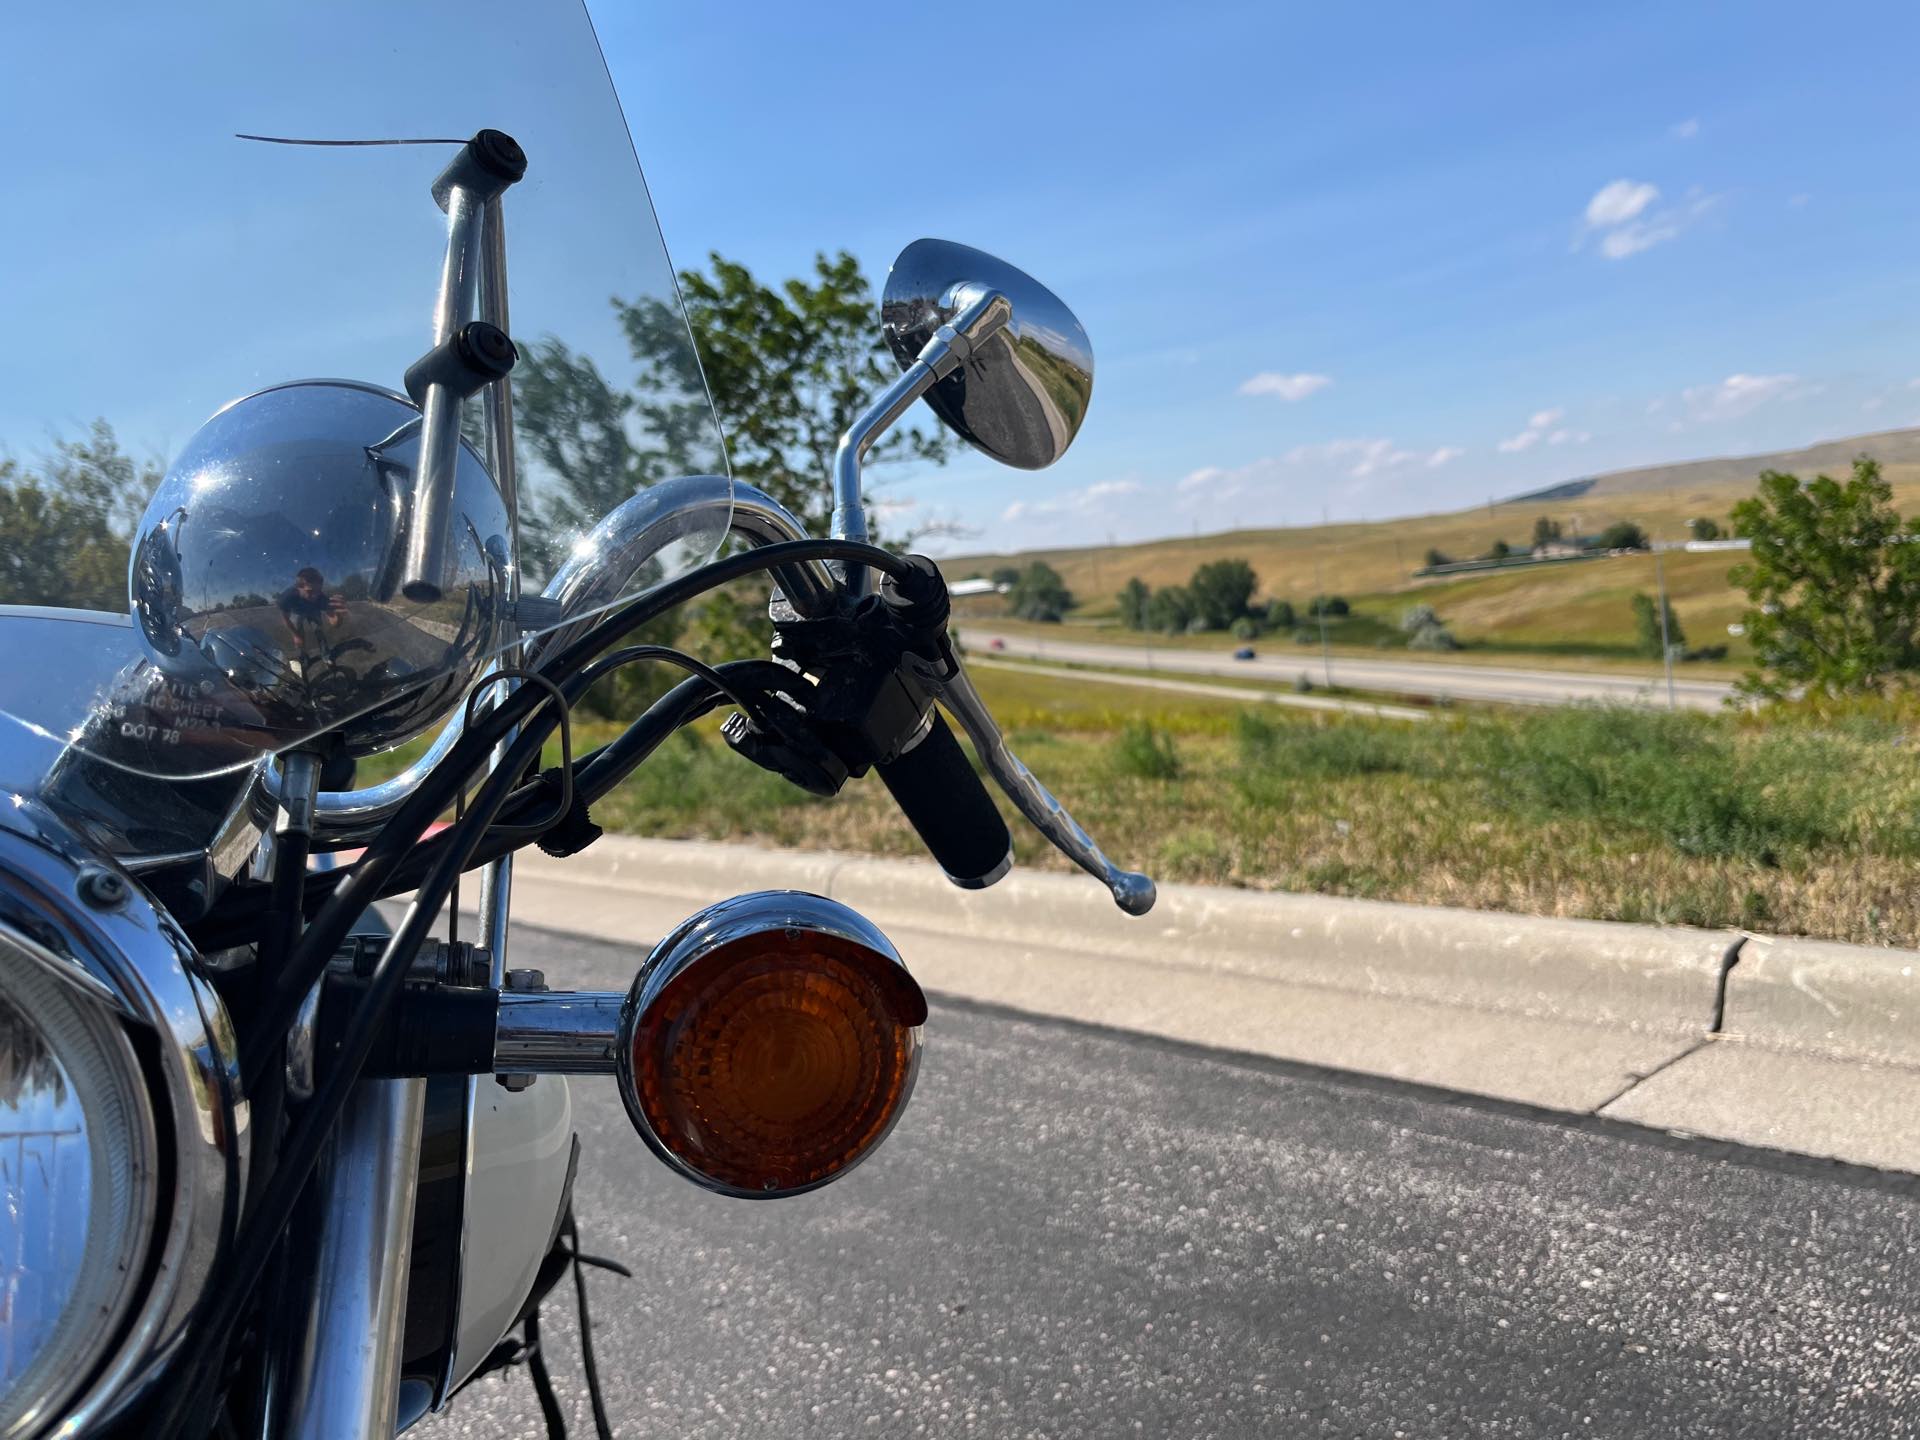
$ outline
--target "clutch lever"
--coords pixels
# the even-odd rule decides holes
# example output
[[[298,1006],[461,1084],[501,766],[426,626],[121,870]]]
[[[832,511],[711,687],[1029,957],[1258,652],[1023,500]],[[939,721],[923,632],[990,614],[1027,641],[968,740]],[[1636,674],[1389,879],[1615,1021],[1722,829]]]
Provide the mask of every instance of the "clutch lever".
[[[1118,906],[1130,916],[1147,914],[1156,900],[1156,883],[1148,876],[1118,868],[1010,748],[1001,729],[970,680],[958,655],[943,638],[935,656],[910,651],[903,660],[910,673],[952,714],[967,735],[987,772],[1035,828],[1066,856],[1106,885]]]

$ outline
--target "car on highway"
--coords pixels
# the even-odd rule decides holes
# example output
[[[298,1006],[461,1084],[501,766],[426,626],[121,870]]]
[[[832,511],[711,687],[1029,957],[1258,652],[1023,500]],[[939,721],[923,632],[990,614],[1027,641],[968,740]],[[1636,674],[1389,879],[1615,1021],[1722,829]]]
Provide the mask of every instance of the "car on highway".
[[[1256,650],[1250,646],[1242,646],[1234,651],[1232,658],[1238,661],[1250,661],[1256,658]]]
[[[1005,641],[999,637],[993,637],[989,643],[989,648],[995,651],[1003,651],[1005,648]]]

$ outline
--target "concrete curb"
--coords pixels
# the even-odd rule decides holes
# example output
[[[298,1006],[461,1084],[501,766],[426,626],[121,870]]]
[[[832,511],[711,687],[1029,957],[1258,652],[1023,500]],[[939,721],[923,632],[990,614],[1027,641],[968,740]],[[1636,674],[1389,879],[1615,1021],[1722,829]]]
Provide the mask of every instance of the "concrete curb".
[[[1743,1042],[1845,1058],[1920,1066],[1920,956],[1910,951],[1873,948],[1803,939],[1753,936],[1742,949],[1728,992],[1723,1033]]]
[[[1122,916],[1101,887],[1081,875],[1018,871],[985,892],[952,887],[929,862],[609,836],[564,862],[530,852],[516,866],[515,917],[530,925],[634,944],[636,953],[697,907],[746,890],[791,887],[829,896],[859,909],[890,935],[929,991],[1174,1039],[1896,1169],[1920,1171],[1920,1024],[1920,954],[1723,932],[1557,919],[1313,896],[1167,884],[1147,918]]]

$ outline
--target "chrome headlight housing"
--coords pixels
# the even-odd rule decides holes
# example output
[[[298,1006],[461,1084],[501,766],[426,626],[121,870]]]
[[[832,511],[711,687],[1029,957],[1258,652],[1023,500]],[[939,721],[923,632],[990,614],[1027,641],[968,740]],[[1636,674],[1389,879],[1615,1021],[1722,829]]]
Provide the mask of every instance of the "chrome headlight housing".
[[[216,994],[196,975],[193,950],[170,918],[128,876],[96,859],[48,811],[25,797],[0,795],[0,1439],[83,1431],[131,1403],[187,1338],[187,1321],[231,1232],[244,1174],[247,1110],[240,1097],[232,1032]]]
[[[0,1435],[28,1432],[63,1413],[64,1404],[107,1354],[135,1299],[157,1206],[158,1158],[153,1119],[138,1061],[124,1032],[96,997],[85,994],[33,953],[25,937],[0,928],[0,1310],[6,1315],[5,1344],[0,1346]]]

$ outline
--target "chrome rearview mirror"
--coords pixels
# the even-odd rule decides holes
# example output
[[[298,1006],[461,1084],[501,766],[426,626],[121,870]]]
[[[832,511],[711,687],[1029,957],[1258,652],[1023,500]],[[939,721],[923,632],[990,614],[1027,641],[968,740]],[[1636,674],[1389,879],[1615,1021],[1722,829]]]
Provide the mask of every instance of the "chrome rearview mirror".
[[[981,301],[996,294],[1005,302],[1005,322],[976,342],[962,362],[925,390],[924,399],[950,429],[991,458],[1016,468],[1040,470],[1064,455],[1084,420],[1092,392],[1093,358],[1086,332],[1072,312],[1057,296],[1022,271],[982,251],[947,241],[920,239],[908,246],[893,263],[883,294],[882,321],[888,345],[903,370],[910,369],[943,327],[958,326]]]
[[[899,378],[876,398],[841,437],[834,461],[833,537],[865,542],[870,535],[861,489],[862,466],[869,447],[922,396],[962,439],[996,460],[1023,469],[1042,469],[1063,456],[1083,421],[1091,398],[1093,361],[1085,331],[1064,303],[1025,273],[979,250],[945,241],[922,239],[908,246],[895,261],[883,294],[882,319],[887,342],[903,370]],[[869,582],[864,565],[840,566],[847,593],[861,595]]]

